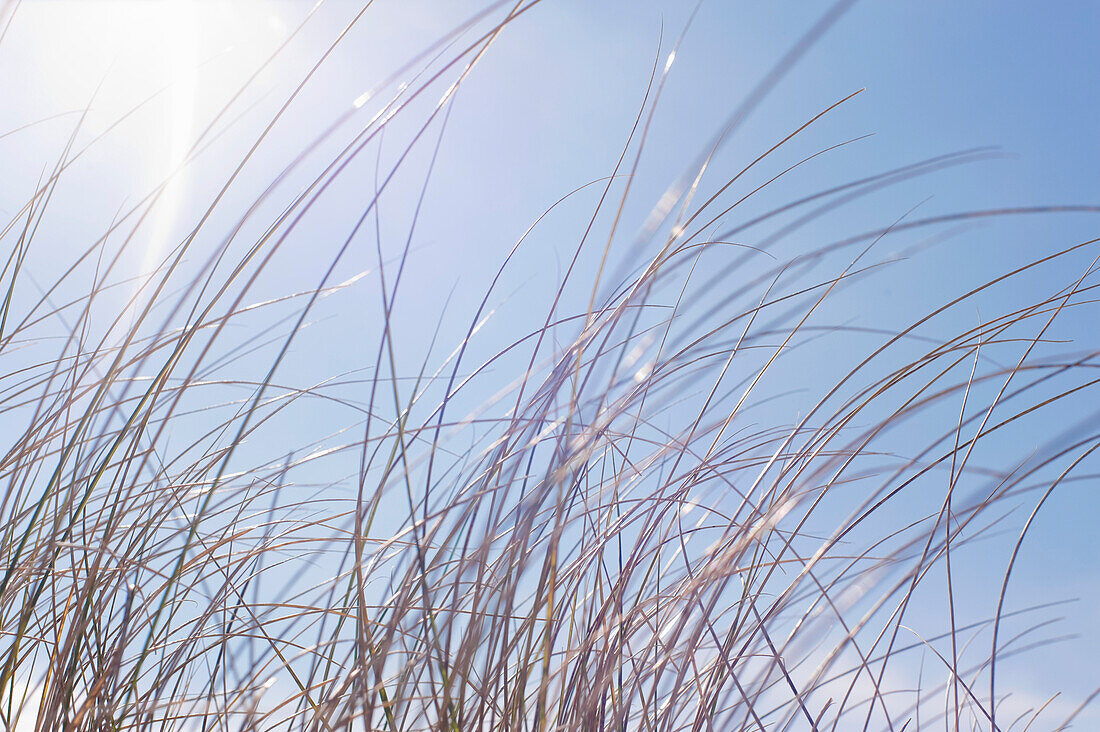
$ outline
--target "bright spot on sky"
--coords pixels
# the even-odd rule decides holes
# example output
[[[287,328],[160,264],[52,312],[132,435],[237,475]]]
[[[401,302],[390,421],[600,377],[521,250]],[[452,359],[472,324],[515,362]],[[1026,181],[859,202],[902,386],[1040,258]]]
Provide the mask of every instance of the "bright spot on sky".
[[[104,185],[120,188],[130,205],[164,185],[144,229],[142,253],[134,264],[146,274],[160,262],[183,215],[188,193],[188,156],[198,137],[216,113],[287,36],[288,27],[275,4],[259,0],[64,0],[53,3],[24,3],[18,10],[18,33],[6,40],[8,57],[17,60],[21,74],[12,98],[5,101],[10,110],[19,110],[22,119],[11,121],[10,127],[69,111],[68,119],[54,128],[68,136],[84,108],[89,108],[74,149],[78,150],[109,129],[110,133],[93,147],[96,157],[109,157],[110,165],[95,167],[110,174]],[[55,138],[45,157],[57,157],[62,147]]]

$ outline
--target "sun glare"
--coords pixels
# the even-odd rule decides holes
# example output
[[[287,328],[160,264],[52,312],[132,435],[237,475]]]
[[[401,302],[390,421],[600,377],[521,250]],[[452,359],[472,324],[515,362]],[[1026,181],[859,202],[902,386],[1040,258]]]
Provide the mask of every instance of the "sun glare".
[[[141,251],[131,262],[136,274],[147,275],[158,265],[177,232],[188,196],[189,156],[200,130],[287,33],[287,24],[270,2],[255,0],[63,0],[57,3],[25,4],[20,10],[20,28],[27,30],[21,38],[10,39],[15,53],[27,62],[21,86],[24,97],[13,103],[24,109],[36,109],[39,119],[67,111],[75,123],[76,115],[88,109],[77,139],[77,149],[109,129],[111,133],[96,143],[93,155],[110,160],[103,185],[134,202],[163,186],[143,228]]]
[[[196,10],[194,0],[174,0],[142,6],[156,13],[151,19],[150,25],[159,26],[157,35],[163,40],[165,73],[168,78],[168,120],[162,166],[172,176],[164,193],[164,200],[155,219],[155,227],[150,245],[146,250],[141,271],[146,272],[156,265],[160,253],[167,245],[172,226],[181,209],[181,202],[186,190],[186,171],[182,167],[191,144],[195,122],[198,69]]]

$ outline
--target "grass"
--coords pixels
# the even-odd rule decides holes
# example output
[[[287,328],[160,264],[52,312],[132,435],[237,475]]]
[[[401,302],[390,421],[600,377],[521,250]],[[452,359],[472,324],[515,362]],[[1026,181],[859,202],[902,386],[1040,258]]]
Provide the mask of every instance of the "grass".
[[[1047,498],[1086,473],[1100,440],[1091,413],[1075,422],[1064,411],[1092,398],[1098,354],[1066,347],[1062,323],[1094,298],[1096,241],[1070,242],[942,302],[925,302],[903,327],[878,330],[841,322],[843,299],[982,220],[1100,210],[1086,205],[904,215],[789,254],[781,247],[883,189],[993,154],[968,150],[837,183],[749,216],[741,212],[841,143],[781,165],[779,157],[849,97],[783,132],[739,169],[713,171],[718,150],[849,3],[840,3],[782,58],[647,216],[634,220],[634,188],[673,61],[665,42],[614,169],[556,202],[497,264],[484,264],[488,286],[471,312],[426,313],[403,281],[417,262],[416,229],[453,104],[496,40],[538,3],[496,4],[422,53],[321,133],[249,204],[233,194],[325,57],[285,100],[148,277],[133,281],[125,268],[160,208],[168,183],[120,209],[111,226],[59,264],[47,287],[34,278],[40,225],[55,214],[55,196],[100,137],[87,141],[77,120],[68,145],[3,227],[0,395],[5,441],[0,467],[0,718],[7,729],[773,730],[1066,729],[1091,698],[1058,717],[1043,705],[1010,710],[1003,663],[1051,642],[1056,599],[1013,596],[1012,572]],[[335,232],[318,280],[272,293],[276,263],[301,256],[293,239],[349,170],[375,155],[374,181],[352,230]],[[588,206],[549,301],[504,291],[548,217]],[[360,366],[302,385],[290,363],[308,349],[347,349]],[[408,230],[395,239],[380,208],[409,167],[421,178]],[[373,303],[361,326],[342,315],[347,339],[309,340],[328,303]],[[199,134],[187,160],[200,160],[234,116],[247,86]],[[280,183],[321,154],[329,156],[308,184],[289,197]],[[1027,301],[971,315],[991,292],[1008,290]],[[975,606],[974,567],[986,574],[994,553],[993,591]],[[1050,293],[1038,274],[1068,262],[1076,270]],[[384,131],[401,138],[398,155],[382,156]],[[373,259],[365,276],[349,276],[349,260]]]

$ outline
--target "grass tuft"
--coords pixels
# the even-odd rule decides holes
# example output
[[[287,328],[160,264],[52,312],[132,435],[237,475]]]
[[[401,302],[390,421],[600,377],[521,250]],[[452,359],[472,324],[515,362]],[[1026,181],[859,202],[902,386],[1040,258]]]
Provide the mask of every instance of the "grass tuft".
[[[0,482],[0,724],[11,730],[769,730],[1064,729],[1079,712],[1006,711],[1005,660],[1062,639],[1053,624],[1061,602],[1013,593],[1012,573],[1048,497],[1088,473],[1100,436],[1089,402],[1098,383],[1096,350],[1071,350],[1064,336],[1095,301],[1097,240],[1068,243],[945,298],[907,309],[899,326],[845,317],[880,282],[988,220],[1100,211],[1096,206],[1045,206],[952,212],[913,210],[831,236],[853,207],[905,182],[996,155],[991,149],[964,151],[840,181],[772,205],[771,192],[862,138],[797,152],[823,119],[850,105],[857,92],[811,114],[732,167],[725,143],[851,2],[838,3],[775,66],[655,204],[642,206],[647,144],[683,38],[660,48],[612,169],[550,205],[499,262],[478,264],[487,285],[433,311],[411,272],[429,264],[416,226],[443,194],[429,185],[451,144],[450,117],[493,46],[539,3],[493,4],[418,53],[300,147],[286,166],[250,189],[271,144],[351,29],[371,17],[371,2],[338,33],[249,139],[234,136],[263,66],[200,129],[174,176],[217,153],[233,163],[188,200],[186,226],[158,251],[146,239],[170,197],[172,178],[120,208],[102,234],[61,247],[42,241],[66,185],[115,126],[88,139],[85,112],[59,118],[72,132],[27,199],[7,209],[0,287]],[[530,289],[516,289],[543,231],[568,213],[577,228],[558,242],[559,273],[539,268]],[[152,250],[151,270],[136,278],[127,262]],[[354,220],[321,224],[335,207]],[[481,257],[478,242],[456,242],[471,257]],[[1071,273],[1048,292],[1048,272]]]

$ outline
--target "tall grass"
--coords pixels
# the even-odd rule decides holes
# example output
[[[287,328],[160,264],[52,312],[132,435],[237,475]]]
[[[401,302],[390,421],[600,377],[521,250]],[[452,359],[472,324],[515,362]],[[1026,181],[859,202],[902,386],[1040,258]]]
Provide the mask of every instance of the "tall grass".
[[[1012,596],[1012,568],[1047,497],[1084,473],[1100,440],[1093,409],[1075,423],[1064,410],[1095,398],[1097,352],[1058,345],[1061,322],[1093,300],[1095,242],[1070,242],[942,302],[925,302],[905,326],[881,331],[837,323],[833,302],[982,219],[1099,210],[1079,205],[904,216],[824,242],[807,234],[882,189],[992,155],[987,149],[951,154],[837,183],[747,217],[748,203],[801,172],[778,158],[838,104],[784,130],[739,169],[714,171],[715,154],[847,4],[836,6],[776,66],[644,218],[634,220],[634,186],[672,62],[665,42],[615,168],[554,204],[545,216],[589,206],[549,299],[503,289],[545,220],[540,217],[501,263],[483,263],[489,285],[472,312],[424,312],[402,279],[418,260],[415,230],[452,106],[486,52],[535,2],[494,5],[421,54],[329,126],[250,203],[233,194],[318,67],[303,70],[300,84],[146,279],[131,280],[126,266],[162,203],[163,186],[120,209],[109,229],[72,248],[45,285],[29,269],[56,195],[92,145],[76,122],[69,144],[3,226],[0,397],[4,426],[0,599],[0,718],[7,729],[506,730],[1064,729],[1078,715],[1009,707],[1002,661],[1051,640],[1057,599]],[[335,231],[310,251],[288,250],[294,234],[353,162],[378,155],[378,171],[353,230]],[[326,339],[322,348],[366,353],[358,369],[304,384],[284,374],[326,305],[359,291],[374,308],[340,313],[347,339]],[[393,180],[412,165],[424,183],[395,256],[382,205]],[[325,256],[320,279],[271,295],[273,261]],[[280,183],[327,150],[336,149],[311,182],[288,199]],[[999,568],[978,620],[971,607],[973,566]],[[197,138],[188,160],[200,158],[239,105],[235,96]],[[973,317],[974,304],[996,290],[1025,294],[1026,302]],[[1077,268],[1061,287],[1046,293],[1037,274],[1066,262]],[[401,154],[380,154],[383,131],[400,126]],[[350,259],[373,260],[366,276],[347,276]],[[916,633],[914,616],[940,623],[935,636]],[[1007,449],[1023,436],[1034,447],[1006,461]],[[815,241],[790,255],[781,244]]]

